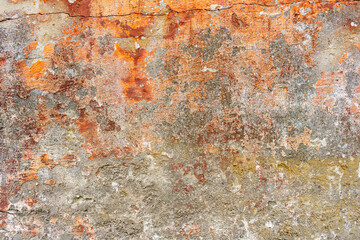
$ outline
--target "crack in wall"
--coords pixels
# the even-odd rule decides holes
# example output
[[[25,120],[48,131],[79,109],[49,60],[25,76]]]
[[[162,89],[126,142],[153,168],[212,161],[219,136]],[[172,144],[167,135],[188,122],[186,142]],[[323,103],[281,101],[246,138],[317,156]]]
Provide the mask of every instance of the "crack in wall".
[[[167,6],[168,11],[156,13],[152,13],[132,12],[124,14],[114,14],[94,16],[90,15],[89,16],[83,15],[72,15],[67,12],[59,12],[37,13],[24,14],[17,17],[7,17],[0,19],[0,23],[3,22],[16,20],[31,16],[41,16],[58,15],[62,15],[60,14],[66,15],[71,18],[97,18],[97,19],[113,17],[124,17],[134,15],[148,16],[155,17],[167,16],[168,14],[172,12],[179,14],[194,11],[199,11],[218,12],[230,9],[236,6],[242,5],[249,6],[261,6],[267,8],[269,7],[284,6],[288,5],[289,6],[295,5],[303,1],[298,1],[290,3],[270,4],[248,3],[238,3],[227,6],[216,5],[215,9],[207,8],[194,8],[181,11],[177,11]],[[312,2],[313,4],[317,4],[321,3],[322,4],[331,3],[350,4],[355,3],[357,4],[360,0],[355,0],[351,1],[332,1]]]

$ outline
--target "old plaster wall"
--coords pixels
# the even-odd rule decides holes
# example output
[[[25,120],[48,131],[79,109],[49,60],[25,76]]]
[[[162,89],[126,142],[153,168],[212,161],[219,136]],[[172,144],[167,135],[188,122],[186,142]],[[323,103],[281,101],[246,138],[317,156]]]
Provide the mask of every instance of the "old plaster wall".
[[[360,234],[360,27],[360,1],[230,0],[0,0],[0,239],[328,239],[360,239]]]

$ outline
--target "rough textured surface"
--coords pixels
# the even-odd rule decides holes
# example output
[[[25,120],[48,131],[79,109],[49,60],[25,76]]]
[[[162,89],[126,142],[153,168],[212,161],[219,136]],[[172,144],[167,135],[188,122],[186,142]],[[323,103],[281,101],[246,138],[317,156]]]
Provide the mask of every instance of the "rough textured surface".
[[[0,239],[337,239],[360,239],[360,1],[222,0],[0,0]]]

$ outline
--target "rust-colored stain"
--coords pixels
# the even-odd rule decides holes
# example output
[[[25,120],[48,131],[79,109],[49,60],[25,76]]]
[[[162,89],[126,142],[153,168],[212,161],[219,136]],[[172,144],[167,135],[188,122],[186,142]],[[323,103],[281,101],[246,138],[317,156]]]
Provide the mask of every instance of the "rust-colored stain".
[[[231,0],[188,0],[184,1],[162,0],[12,0],[3,2],[0,14],[0,239],[358,239],[360,235],[359,221],[360,187],[360,6],[359,1]]]

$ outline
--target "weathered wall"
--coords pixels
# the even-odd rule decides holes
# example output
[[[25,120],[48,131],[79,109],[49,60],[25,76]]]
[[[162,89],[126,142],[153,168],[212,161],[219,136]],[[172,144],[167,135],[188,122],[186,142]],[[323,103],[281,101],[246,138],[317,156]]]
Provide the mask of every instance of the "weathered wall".
[[[0,0],[0,239],[359,239],[360,193],[360,1],[228,0]]]

